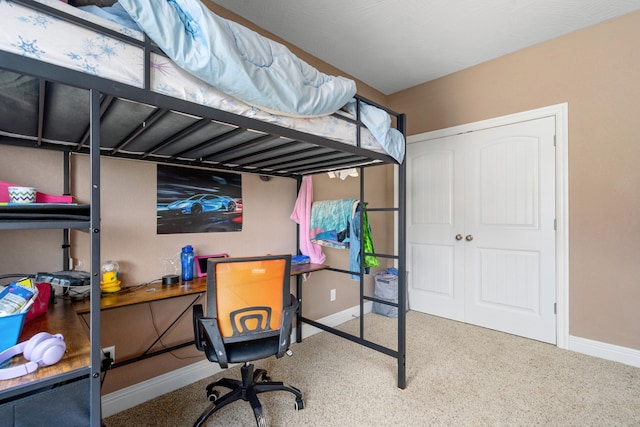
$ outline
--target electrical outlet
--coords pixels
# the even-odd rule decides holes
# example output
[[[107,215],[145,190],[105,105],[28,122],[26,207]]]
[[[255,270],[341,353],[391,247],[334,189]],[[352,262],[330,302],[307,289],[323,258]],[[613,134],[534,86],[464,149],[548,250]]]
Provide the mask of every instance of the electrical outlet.
[[[330,301],[335,301],[336,299],[336,289],[331,289],[330,294]]]
[[[113,346],[105,347],[101,349],[101,362],[106,358],[107,352],[112,361],[111,363],[114,364],[116,360],[115,355],[115,345]]]

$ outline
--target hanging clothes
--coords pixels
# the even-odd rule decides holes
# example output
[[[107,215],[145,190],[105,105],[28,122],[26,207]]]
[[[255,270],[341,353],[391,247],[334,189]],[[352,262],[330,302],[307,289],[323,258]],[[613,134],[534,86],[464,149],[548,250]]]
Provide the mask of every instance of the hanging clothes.
[[[363,238],[364,252],[370,254],[365,256],[365,261],[364,263],[365,267],[378,267],[380,264],[379,260],[374,255],[370,255],[375,253],[372,236],[371,228],[368,219],[368,215],[365,207],[363,205]]]
[[[318,264],[323,264],[326,258],[320,246],[312,242],[310,238],[311,222],[311,211],[313,199],[313,190],[312,175],[303,176],[297,199],[292,213],[290,218],[300,226],[299,239],[300,252],[304,255],[309,256],[311,263]]]
[[[345,249],[349,247],[349,229],[351,220],[358,202],[355,198],[351,198],[343,199],[319,201],[314,202],[312,206],[310,232],[311,241],[321,245],[341,249]]]
[[[350,271],[355,272],[359,272],[361,267],[361,262],[360,251],[361,245],[363,245],[365,254],[364,261],[365,273],[369,274],[369,267],[376,267],[380,265],[379,260],[373,255],[367,255],[367,253],[375,253],[372,236],[365,205],[360,202],[352,217],[350,231]],[[351,280],[359,280],[359,276],[351,274]],[[362,219],[363,227],[360,226],[360,211],[362,208]]]

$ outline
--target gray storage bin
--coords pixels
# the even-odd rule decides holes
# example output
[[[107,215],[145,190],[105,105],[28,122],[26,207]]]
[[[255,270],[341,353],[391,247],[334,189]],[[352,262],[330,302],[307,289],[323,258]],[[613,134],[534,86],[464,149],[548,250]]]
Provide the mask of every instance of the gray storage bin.
[[[391,274],[387,274],[382,272],[375,275],[375,280],[374,295],[376,298],[394,303],[398,303],[398,276]],[[375,313],[390,317],[398,318],[398,308],[393,306],[378,302],[373,302],[372,311]]]

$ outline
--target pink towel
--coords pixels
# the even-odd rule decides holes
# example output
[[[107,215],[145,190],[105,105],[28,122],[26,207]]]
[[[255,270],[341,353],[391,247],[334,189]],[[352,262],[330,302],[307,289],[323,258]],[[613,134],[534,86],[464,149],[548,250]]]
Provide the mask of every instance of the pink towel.
[[[310,232],[311,210],[313,199],[313,191],[312,176],[308,175],[303,177],[298,195],[293,212],[290,217],[294,221],[300,226],[300,249],[302,254],[310,257],[310,262],[316,264],[323,264],[326,258],[320,246],[310,241]]]

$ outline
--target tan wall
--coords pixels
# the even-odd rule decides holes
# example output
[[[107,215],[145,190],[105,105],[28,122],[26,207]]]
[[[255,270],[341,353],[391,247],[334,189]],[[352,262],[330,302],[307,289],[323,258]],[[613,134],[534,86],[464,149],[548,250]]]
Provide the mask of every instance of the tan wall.
[[[296,253],[296,224],[289,219],[296,197],[296,181],[288,178],[273,178],[265,183],[256,175],[242,175],[243,227],[242,232],[156,235],[156,163],[106,158],[101,159],[101,263],[110,258],[119,262],[123,280],[122,286],[133,286],[159,279],[163,273],[163,260],[177,254],[185,244],[192,244],[198,254],[227,253],[232,256],[255,255],[270,253]],[[116,345],[116,358],[120,361],[140,355],[191,301],[191,296],[102,312],[101,345]],[[16,230],[0,232],[3,249],[0,259],[0,274],[41,272],[62,270],[62,230]],[[62,154],[58,152],[1,146],[0,179],[24,185],[34,186],[40,191],[56,194],[62,194]],[[102,391],[108,393],[203,359],[203,355],[190,347],[145,361],[112,370],[107,375]],[[89,203],[88,156],[76,155],[72,157],[72,193],[79,203]],[[190,311],[154,349],[191,340],[193,336]],[[81,231],[71,231],[71,257],[84,261],[85,269],[89,268],[89,234]]]
[[[242,174],[243,223],[241,232],[190,233],[182,234],[156,234],[156,164],[152,162],[116,159],[103,157],[101,161],[101,262],[111,259],[119,262],[124,286],[154,281],[162,276],[164,259],[177,255],[182,247],[188,244],[194,246],[196,254],[206,255],[225,252],[232,256],[268,253],[290,253],[295,250],[295,224],[289,218],[296,196],[296,181],[288,178],[273,178],[267,182],[260,180],[257,175]],[[73,156],[73,182],[72,191],[81,202],[88,203],[90,198],[86,178],[88,174],[88,156]],[[89,234],[79,231],[72,231],[72,257],[89,260]]]
[[[226,252],[232,256],[255,255],[270,253],[295,253],[296,245],[295,223],[289,219],[296,199],[296,181],[288,178],[273,178],[266,183],[254,175],[244,174],[242,178],[243,214],[243,228],[242,232],[156,235],[156,163],[102,157],[101,163],[101,263],[112,258],[120,263],[124,288],[156,280],[163,275],[163,260],[177,254],[183,245],[192,244],[198,254]],[[192,296],[104,311],[102,315],[101,346],[116,345],[116,357],[119,362],[142,354],[165,328],[193,301]],[[38,271],[57,271],[62,269],[61,230],[16,230],[0,232],[0,238],[4,248],[0,261],[0,273],[34,273]],[[56,194],[62,194],[62,153],[7,146],[1,146],[0,179],[25,185],[33,185],[41,191]],[[357,305],[358,283],[340,273],[313,273],[304,286],[305,316],[317,319]],[[203,359],[203,355],[191,346],[144,361],[124,366],[108,372],[102,390],[106,394]],[[389,183],[392,178],[393,168],[375,167],[366,170],[366,199],[372,207],[391,207]],[[316,200],[350,197],[359,198],[359,179],[329,179],[325,173],[314,177]],[[88,156],[74,155],[71,162],[72,174],[72,192],[80,204],[89,202]],[[370,217],[377,251],[392,253],[391,217],[384,213],[371,213]],[[154,349],[191,340],[193,332],[189,312]],[[89,234],[81,231],[71,231],[71,256],[89,268]],[[337,268],[348,269],[348,250],[326,249],[328,262]],[[337,301],[329,302],[329,289],[337,289]],[[367,277],[369,294],[372,287],[372,278]],[[383,267],[393,266],[382,259]],[[295,294],[295,281],[291,289]]]
[[[156,164],[148,162],[112,159],[102,157],[101,190],[101,245],[102,261],[113,259],[120,263],[124,286],[132,286],[157,279],[162,275],[163,259],[179,253],[181,247],[187,244],[193,245],[197,254],[227,253],[231,256],[259,255],[269,253],[295,253],[295,223],[289,219],[296,198],[296,181],[288,178],[273,178],[267,182],[260,180],[258,175],[242,175],[243,225],[241,232],[171,234],[156,235]],[[101,342],[103,346],[116,345],[117,361],[141,354],[163,328],[188,306],[190,298],[185,297],[175,300],[107,311],[102,314]],[[108,375],[103,387],[104,394],[202,359],[202,354],[189,347],[160,357],[113,370]],[[89,201],[89,189],[84,178],[88,174],[88,157],[75,155],[73,165],[73,192],[83,202]],[[188,341],[194,337],[189,313],[162,342],[167,345]],[[73,232],[72,257],[88,259],[89,237],[86,232]]]
[[[638,191],[640,181],[638,115],[640,111],[640,50],[636,47],[640,36],[640,13],[634,13],[397,93],[388,98],[393,108],[406,113],[410,135],[565,102],[569,109],[569,233],[570,247],[569,270],[570,280],[569,289],[570,335],[640,350],[640,285],[640,219],[640,198]]]

